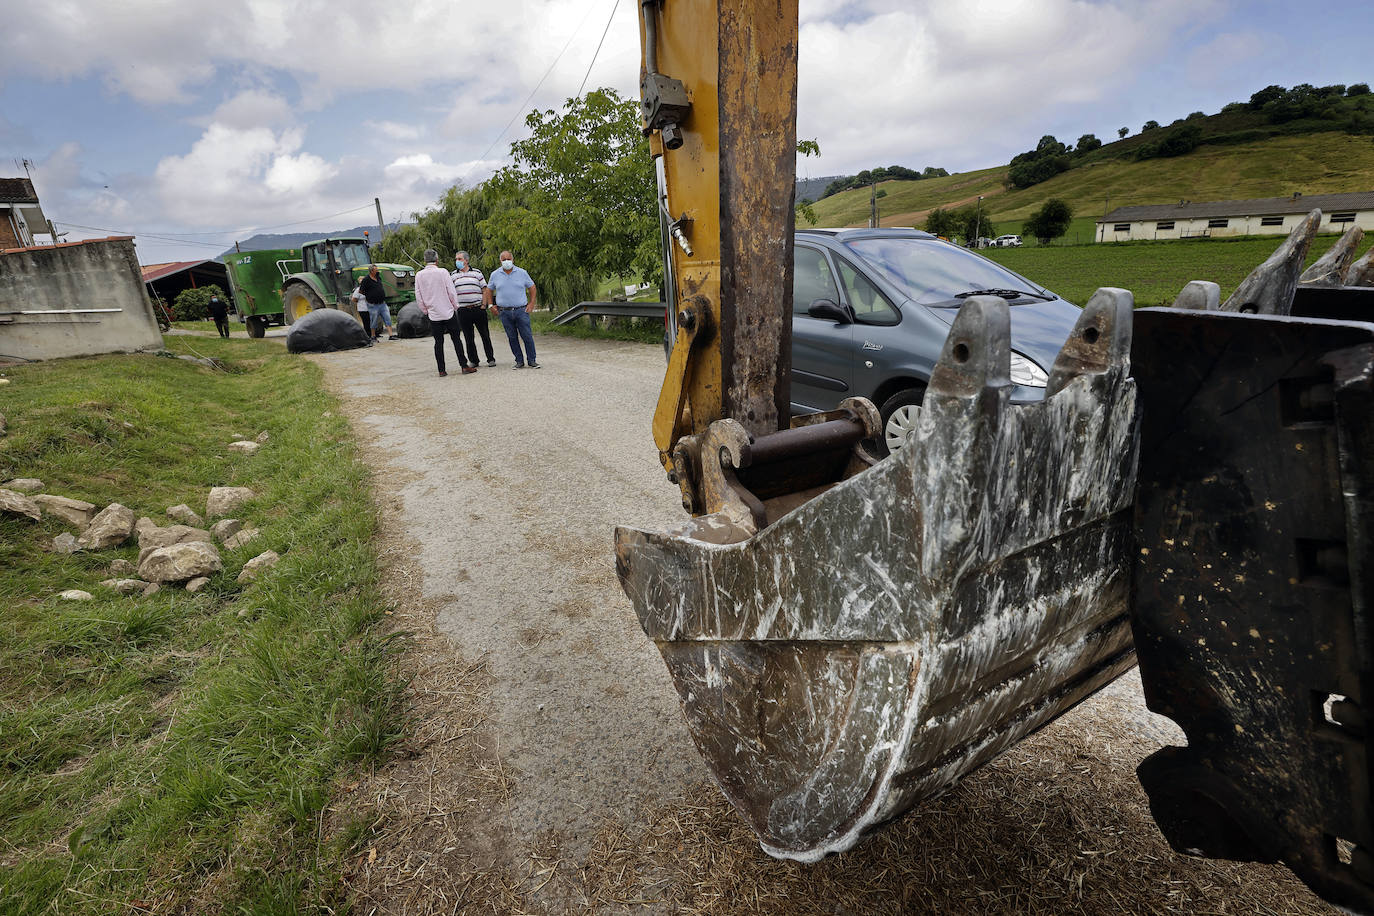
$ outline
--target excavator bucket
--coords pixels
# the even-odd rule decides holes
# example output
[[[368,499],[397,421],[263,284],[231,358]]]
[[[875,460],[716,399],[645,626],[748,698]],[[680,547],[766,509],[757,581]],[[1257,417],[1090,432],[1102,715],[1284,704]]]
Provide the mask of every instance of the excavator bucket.
[[[930,382],[915,435],[895,456],[834,485],[754,534],[731,518],[697,517],[675,532],[616,531],[617,571],[647,634],[656,642],[675,680],[690,731],[719,785],[773,855],[807,861],[851,847],[869,830],[941,791],[1129,669],[1134,663],[1128,620],[1131,503],[1138,448],[1137,396],[1129,372],[1132,299],[1126,291],[1103,289],[1090,300],[1054,367],[1043,403],[1010,403],[1008,306],[998,297],[973,297],[960,309]]]

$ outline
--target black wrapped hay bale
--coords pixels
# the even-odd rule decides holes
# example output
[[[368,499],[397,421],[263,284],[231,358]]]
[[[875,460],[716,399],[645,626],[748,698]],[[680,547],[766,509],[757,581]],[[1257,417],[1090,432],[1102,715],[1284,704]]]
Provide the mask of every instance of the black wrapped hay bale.
[[[398,336],[403,339],[427,338],[431,336],[431,327],[429,319],[421,310],[418,303],[411,302],[401,308],[396,319],[396,331]]]
[[[325,308],[308,313],[295,321],[288,329],[286,341],[288,351],[292,353],[303,353],[307,352],[324,353],[365,347],[371,344],[359,321],[347,313],[336,309]]]

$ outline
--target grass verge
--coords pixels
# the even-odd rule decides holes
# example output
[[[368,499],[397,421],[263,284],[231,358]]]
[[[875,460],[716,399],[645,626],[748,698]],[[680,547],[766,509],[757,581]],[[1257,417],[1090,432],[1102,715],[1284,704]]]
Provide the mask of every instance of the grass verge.
[[[989,248],[979,252],[1079,305],[1085,304],[1096,289],[1107,285],[1132,290],[1137,307],[1170,305],[1186,283],[1196,278],[1219,283],[1223,302],[1239,283],[1281,245],[1287,236],[1177,241],[1141,242],[1039,247],[1031,243],[1021,248]],[[1336,243],[1339,235],[1321,235],[1314,239],[1308,254],[1309,265]]]
[[[286,913],[347,906],[338,866],[359,830],[324,839],[323,811],[340,780],[386,752],[403,728],[403,688],[394,666],[399,642],[382,623],[387,613],[370,540],[377,524],[365,473],[315,365],[247,341],[170,337],[167,347],[221,359],[227,372],[153,355],[122,355],[34,364],[8,370],[0,401],[10,432],[0,440],[0,479],[36,475],[46,491],[105,505],[115,500],[166,525],[165,507],[184,502],[201,511],[212,485],[249,485],[258,497],[236,514],[263,532],[252,544],[224,553],[225,570],[197,595],[169,587],[147,598],[120,596],[99,585],[114,558],[136,559],[135,546],[65,556],[49,550],[60,521],[0,520],[0,913],[211,912]],[[282,554],[279,564],[251,585],[235,582],[243,562],[268,548]],[[266,430],[271,438],[253,457],[228,452],[225,443]],[[55,595],[68,587],[92,592],[92,601],[61,601]]]
[[[537,332],[558,334],[583,339],[617,340],[661,344],[664,332],[663,320],[659,318],[598,318],[595,326],[588,317],[582,317],[567,325],[555,326],[551,323],[558,313],[547,311],[536,311],[532,316],[532,329]],[[494,333],[500,332],[499,322],[494,320]]]

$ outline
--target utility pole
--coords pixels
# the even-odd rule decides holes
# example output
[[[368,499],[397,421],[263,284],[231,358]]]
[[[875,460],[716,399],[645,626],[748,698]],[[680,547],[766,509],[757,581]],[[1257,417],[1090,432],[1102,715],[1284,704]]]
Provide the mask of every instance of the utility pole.
[[[377,222],[379,231],[378,240],[379,242],[383,237],[385,230],[384,222],[379,198],[374,198],[374,203],[376,208]]]
[[[876,199],[876,182],[872,182],[870,188],[871,188],[870,207],[870,215],[869,228],[879,228],[879,222]]]
[[[974,247],[981,247],[980,241],[981,237],[981,205],[983,200],[983,196],[978,196],[977,200]]]

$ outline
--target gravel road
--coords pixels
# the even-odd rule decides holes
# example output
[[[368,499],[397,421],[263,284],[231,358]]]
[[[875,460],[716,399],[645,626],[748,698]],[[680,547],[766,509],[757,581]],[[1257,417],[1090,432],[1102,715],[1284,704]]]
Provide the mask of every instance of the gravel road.
[[[489,675],[490,722],[502,737],[504,759],[520,775],[510,815],[517,837],[557,829],[569,850],[582,852],[606,815],[677,794],[706,773],[681,723],[676,693],[656,650],[644,635],[615,578],[612,531],[617,522],[663,526],[681,519],[680,499],[659,465],[649,428],[664,365],[661,349],[644,345],[544,337],[537,346],[542,369],[515,371],[498,323],[492,322],[499,366],[459,375],[450,346],[446,353],[451,375],[438,379],[430,340],[384,341],[369,349],[332,354],[320,360],[340,384],[346,410],[367,438],[377,473],[406,480],[391,498],[399,501],[423,576],[422,598],[435,603],[438,627],[470,659],[484,659]]]
[[[386,913],[472,907],[547,910],[550,879],[564,910],[735,912],[863,912],[875,901],[905,899],[907,912],[1149,912],[1248,911],[1260,901],[1274,913],[1329,912],[1283,868],[1190,860],[1173,854],[1154,829],[1133,771],[1137,762],[1164,743],[1183,743],[1174,724],[1145,710],[1138,677],[1130,674],[860,850],[807,870],[766,859],[716,795],[682,724],[676,694],[658,653],[642,632],[613,572],[612,528],[619,523],[663,528],[681,521],[681,508],[658,463],[649,428],[665,363],[657,346],[540,336],[541,370],[514,371],[498,326],[493,326],[499,366],[464,375],[437,378],[430,340],[388,341],[369,349],[317,356],[375,471],[385,527],[401,542],[405,563],[392,562],[402,615],[426,622],[458,657],[486,665],[478,703],[493,756],[513,776],[507,793],[483,798],[437,762],[451,738],[433,742],[402,775],[360,791],[411,813],[377,861],[375,848],[350,879]],[[451,851],[472,832],[500,838],[489,845],[516,876],[475,883],[476,856],[455,862]],[[469,802],[446,840],[424,830]],[[445,802],[435,801],[436,785],[449,791]]]

